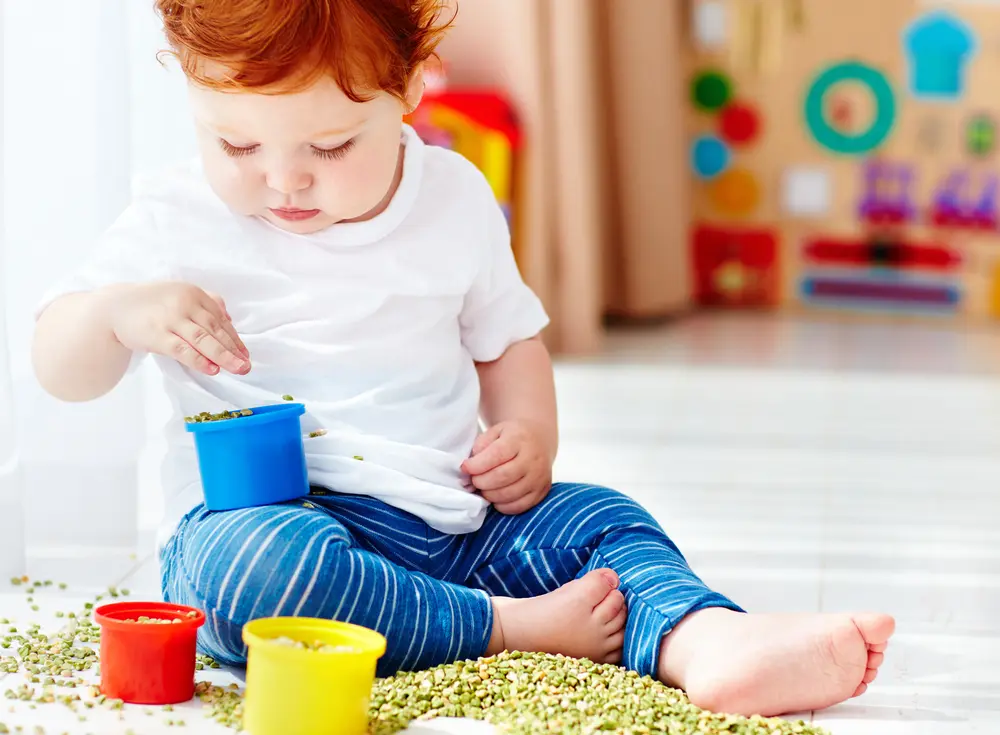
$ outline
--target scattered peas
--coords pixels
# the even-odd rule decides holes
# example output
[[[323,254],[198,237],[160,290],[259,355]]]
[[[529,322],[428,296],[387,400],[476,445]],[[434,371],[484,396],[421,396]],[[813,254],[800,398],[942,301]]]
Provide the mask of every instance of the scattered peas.
[[[282,396],[282,399],[287,402],[290,402],[296,400],[290,395],[286,394]]]
[[[369,711],[371,735],[392,735],[405,729],[411,722],[436,717],[463,717],[493,723],[508,735],[549,735],[555,732],[576,734],[606,732],[683,735],[826,735],[824,730],[804,723],[756,716],[750,718],[710,713],[694,707],[683,693],[620,667],[552,655],[507,652],[497,656],[439,666],[427,671],[403,673],[374,683]],[[82,672],[98,672],[98,651],[83,643],[100,640],[99,626],[82,616],[53,636],[32,623],[27,632],[2,639],[4,649],[16,652],[16,656],[0,657],[0,672],[17,672],[21,666],[30,675],[30,682],[3,694],[20,708],[59,702],[74,711],[102,707],[118,711],[121,720],[125,702],[105,697],[98,688],[80,678]],[[242,730],[243,696],[237,683],[224,687],[198,680],[195,692],[210,719],[233,730]],[[336,653],[347,647],[283,638],[274,642],[324,653]],[[213,658],[198,653],[195,667],[200,670],[221,668]],[[170,623],[199,615],[194,611],[180,615],[172,619],[137,618],[135,622]],[[163,724],[183,728],[186,722],[173,716]],[[0,723],[0,735],[23,731]],[[84,689],[85,702],[80,693],[56,692],[56,688]],[[172,714],[174,707],[166,704],[159,711]],[[150,717],[155,710],[147,706],[143,711]],[[80,723],[88,718],[78,713]]]
[[[363,456],[359,455],[356,455],[352,458],[355,460],[360,461],[364,461],[364,460]]]

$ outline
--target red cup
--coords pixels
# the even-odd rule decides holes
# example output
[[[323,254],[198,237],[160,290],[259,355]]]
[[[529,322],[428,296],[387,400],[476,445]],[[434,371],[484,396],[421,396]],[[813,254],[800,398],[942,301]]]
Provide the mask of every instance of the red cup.
[[[95,622],[101,627],[101,651],[100,655],[101,691],[107,697],[134,704],[161,705],[182,703],[193,699],[197,631],[205,622],[205,614],[194,608],[167,603],[127,601],[101,606],[94,611]],[[141,616],[167,620],[182,619],[179,623],[159,624],[124,622],[129,619],[136,620]]]

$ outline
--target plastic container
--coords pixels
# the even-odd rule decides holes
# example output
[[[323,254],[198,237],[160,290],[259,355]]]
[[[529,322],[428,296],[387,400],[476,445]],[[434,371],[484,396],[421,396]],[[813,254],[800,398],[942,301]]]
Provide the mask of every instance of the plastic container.
[[[265,618],[249,622],[243,629],[243,637],[248,647],[246,690],[244,705],[244,728],[253,735],[365,735],[368,731],[368,712],[378,659],[385,653],[386,641],[380,634],[360,626],[313,618]],[[284,646],[272,640],[281,637],[308,642],[319,641],[336,646],[349,646],[355,650],[349,652],[327,653]]]
[[[194,608],[169,603],[128,601],[103,605],[94,611],[95,622],[101,627],[100,665],[102,693],[109,698],[120,699],[128,703],[152,705],[175,704],[190,701],[194,697],[197,631],[205,622],[205,614]],[[141,616],[171,620],[179,617],[182,622],[163,624],[127,623],[127,619],[137,619]]]
[[[253,415],[228,420],[186,424],[187,431],[194,435],[206,507],[213,512],[281,503],[309,495],[309,486],[300,417],[305,413],[305,405],[298,403],[285,403],[276,405],[252,408]]]

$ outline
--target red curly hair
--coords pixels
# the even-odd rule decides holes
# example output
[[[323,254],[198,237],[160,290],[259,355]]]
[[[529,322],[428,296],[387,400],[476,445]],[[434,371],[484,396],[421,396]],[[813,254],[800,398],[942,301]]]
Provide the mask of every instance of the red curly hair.
[[[383,90],[402,100],[414,68],[434,56],[435,48],[456,16],[441,20],[449,0],[154,0],[170,47],[166,53],[177,58],[189,79],[206,87],[227,91],[254,91],[268,93],[286,93],[302,90],[322,76],[331,76],[349,98],[358,103],[370,99],[373,91]],[[209,73],[220,66],[226,71],[223,75]]]

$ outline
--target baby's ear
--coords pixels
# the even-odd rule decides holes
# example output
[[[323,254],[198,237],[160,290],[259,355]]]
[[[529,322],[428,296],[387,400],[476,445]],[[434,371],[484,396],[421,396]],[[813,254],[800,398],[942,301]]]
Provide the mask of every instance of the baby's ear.
[[[406,114],[410,114],[416,110],[422,99],[425,90],[426,84],[423,77],[423,64],[416,67],[410,76],[406,91],[405,100]]]

